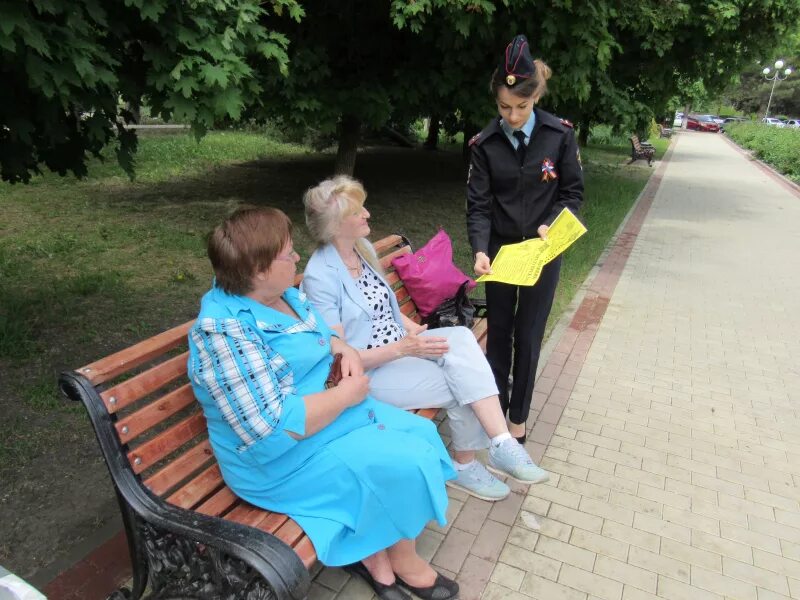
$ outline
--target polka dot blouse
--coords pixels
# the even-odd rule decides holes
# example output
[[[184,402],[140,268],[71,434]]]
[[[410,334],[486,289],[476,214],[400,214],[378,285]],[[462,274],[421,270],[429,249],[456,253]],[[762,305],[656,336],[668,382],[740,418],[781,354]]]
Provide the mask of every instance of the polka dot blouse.
[[[401,340],[405,335],[405,329],[394,320],[389,295],[394,292],[376,275],[372,271],[362,258],[361,262],[362,274],[355,282],[358,288],[362,292],[371,311],[372,323],[371,341],[365,348],[369,349],[386,345]]]

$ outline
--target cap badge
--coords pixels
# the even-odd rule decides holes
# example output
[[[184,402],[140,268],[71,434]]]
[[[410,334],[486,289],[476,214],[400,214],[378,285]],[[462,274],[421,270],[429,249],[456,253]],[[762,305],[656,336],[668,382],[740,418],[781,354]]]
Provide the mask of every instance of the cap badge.
[[[508,86],[512,86],[516,83],[516,79],[515,75],[510,74],[506,76],[506,82]]]

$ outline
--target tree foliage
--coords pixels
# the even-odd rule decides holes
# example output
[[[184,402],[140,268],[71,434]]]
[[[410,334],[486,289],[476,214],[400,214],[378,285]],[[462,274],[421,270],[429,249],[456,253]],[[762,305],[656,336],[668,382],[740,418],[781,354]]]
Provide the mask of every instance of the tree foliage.
[[[0,165],[2,180],[26,181],[43,166],[62,174],[86,175],[86,159],[110,143],[116,145],[119,162],[131,173],[135,135],[122,124],[131,117],[122,107],[126,101],[137,105],[143,100],[150,104],[155,115],[191,123],[200,134],[220,118],[238,118],[244,106],[261,101],[262,88],[253,66],[286,69],[288,39],[264,26],[269,17],[283,14],[298,20],[303,12],[295,0],[192,0],[186,3],[161,0],[32,0],[0,2]]]

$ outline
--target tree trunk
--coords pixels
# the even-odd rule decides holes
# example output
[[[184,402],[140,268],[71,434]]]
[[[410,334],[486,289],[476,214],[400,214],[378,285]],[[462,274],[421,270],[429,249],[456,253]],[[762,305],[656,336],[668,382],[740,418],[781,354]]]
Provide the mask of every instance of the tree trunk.
[[[439,134],[441,127],[441,121],[437,115],[432,115],[429,120],[429,124],[427,138],[422,147],[427,150],[437,150]]]
[[[691,101],[685,105],[683,113],[684,115],[682,120],[681,129],[686,130],[687,128],[688,118],[690,110],[691,110],[692,105]]]
[[[590,130],[590,124],[588,120],[580,122],[578,133],[578,143],[581,148],[586,147],[589,138]]]
[[[361,122],[359,118],[352,115],[342,115],[340,126],[339,141],[334,169],[334,174],[353,175],[356,160],[359,137],[361,126]]]

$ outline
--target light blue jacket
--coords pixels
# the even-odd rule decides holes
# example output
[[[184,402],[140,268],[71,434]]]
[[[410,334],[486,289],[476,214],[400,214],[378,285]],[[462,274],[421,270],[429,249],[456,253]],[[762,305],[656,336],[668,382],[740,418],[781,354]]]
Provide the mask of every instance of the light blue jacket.
[[[310,258],[306,266],[301,289],[321,315],[328,326],[342,325],[347,343],[358,349],[365,349],[369,343],[372,331],[372,323],[373,313],[363,294],[358,288],[334,246],[327,244],[317,249]],[[402,327],[403,323],[399,306],[394,293],[389,293],[389,299],[395,321]],[[380,274],[376,273],[390,289],[391,287]],[[370,251],[375,252],[370,245]]]

